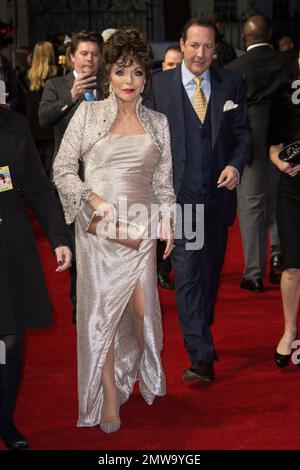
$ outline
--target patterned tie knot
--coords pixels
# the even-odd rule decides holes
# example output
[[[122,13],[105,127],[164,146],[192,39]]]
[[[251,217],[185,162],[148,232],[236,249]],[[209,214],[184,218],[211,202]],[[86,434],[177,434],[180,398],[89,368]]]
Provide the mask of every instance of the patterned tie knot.
[[[201,87],[201,84],[203,80],[203,77],[194,77],[193,80],[197,87],[197,88]]]
[[[201,86],[201,83],[203,79],[203,77],[194,77],[193,80],[196,86],[193,105],[195,111],[199,118],[202,123],[204,122],[207,108],[207,102],[205,94]]]

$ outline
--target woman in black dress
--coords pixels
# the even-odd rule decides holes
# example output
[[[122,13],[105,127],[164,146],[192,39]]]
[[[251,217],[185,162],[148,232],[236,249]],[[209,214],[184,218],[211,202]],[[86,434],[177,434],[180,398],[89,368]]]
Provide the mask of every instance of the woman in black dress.
[[[285,326],[283,335],[278,344],[275,354],[275,361],[278,367],[287,367],[292,354],[292,344],[297,336],[297,323],[300,292],[300,164],[293,167],[288,163],[279,160],[278,153],[282,146],[271,146],[271,160],[282,173],[279,187],[277,216],[278,230],[283,259],[283,270],[281,280],[281,292]]]
[[[278,230],[283,259],[283,270],[281,280],[281,291],[284,319],[284,332],[277,346],[275,353],[275,362],[278,367],[287,367],[292,356],[293,350],[293,342],[297,337],[297,324],[300,294],[300,164],[293,166],[286,162],[281,161],[278,156],[279,152],[285,145],[282,144],[271,146],[270,153],[271,160],[281,172],[281,176],[278,193],[277,218]],[[299,93],[295,94],[295,90],[289,83],[286,88],[282,91],[280,99],[278,103],[278,112],[277,125],[279,125],[277,137],[283,142],[287,144],[300,139],[300,106],[298,97]]]

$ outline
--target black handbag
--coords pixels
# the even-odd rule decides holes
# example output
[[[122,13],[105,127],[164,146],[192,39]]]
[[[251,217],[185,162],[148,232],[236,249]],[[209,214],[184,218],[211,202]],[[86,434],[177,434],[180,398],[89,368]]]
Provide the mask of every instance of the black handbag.
[[[294,166],[300,163],[300,140],[298,140],[286,146],[279,152],[278,156],[281,161],[287,162]]]

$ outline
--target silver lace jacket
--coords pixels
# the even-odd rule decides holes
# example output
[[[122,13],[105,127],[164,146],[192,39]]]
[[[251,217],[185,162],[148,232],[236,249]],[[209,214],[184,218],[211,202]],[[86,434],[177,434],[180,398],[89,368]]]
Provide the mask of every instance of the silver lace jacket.
[[[98,141],[106,136],[117,116],[117,102],[113,92],[108,98],[102,101],[87,102],[83,101],[74,115],[65,133],[58,153],[55,159],[53,169],[53,179],[59,193],[64,210],[66,223],[71,224],[75,219],[82,202],[87,200],[92,191],[87,182],[82,182],[78,174],[80,158],[83,162],[88,158],[90,151]],[[173,186],[172,158],[171,154],[169,126],[166,116],[158,112],[146,108],[139,99],[136,106],[137,116],[142,126],[159,149],[161,157],[159,163],[155,169],[153,177],[153,189],[157,200],[160,206],[160,215],[172,215],[175,211],[175,205],[176,197],[174,193]]]

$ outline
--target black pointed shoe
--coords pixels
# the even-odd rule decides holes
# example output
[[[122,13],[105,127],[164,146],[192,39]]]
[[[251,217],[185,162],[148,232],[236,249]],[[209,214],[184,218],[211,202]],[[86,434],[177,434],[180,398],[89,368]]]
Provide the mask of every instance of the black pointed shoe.
[[[290,359],[292,355],[292,353],[285,355],[281,354],[276,351],[275,352],[274,357],[276,365],[280,368],[284,368],[287,367],[290,361]]]
[[[244,289],[257,293],[263,292],[264,290],[262,279],[249,279],[243,278],[240,283],[240,288]]]
[[[291,353],[285,355],[283,354],[278,353],[278,352],[276,349],[274,356],[275,362],[278,368],[284,368],[288,366],[293,352],[293,350],[292,349]],[[294,339],[291,344],[297,339],[298,335],[298,331],[297,331],[295,336]],[[300,368],[299,364],[298,365]]]
[[[24,436],[20,434],[16,428],[6,432],[1,433],[1,437],[5,445],[8,449],[15,450],[25,450],[29,448],[29,445],[27,440]]]
[[[213,362],[206,362],[201,360],[197,360],[193,362],[192,367],[185,370],[183,375],[183,379],[185,382],[196,381],[211,381],[215,379],[215,375]]]

